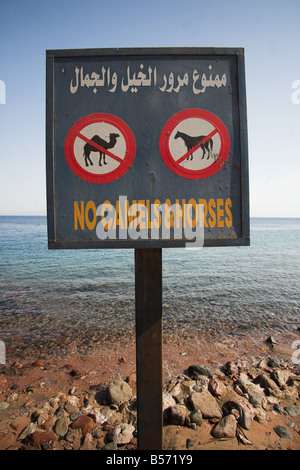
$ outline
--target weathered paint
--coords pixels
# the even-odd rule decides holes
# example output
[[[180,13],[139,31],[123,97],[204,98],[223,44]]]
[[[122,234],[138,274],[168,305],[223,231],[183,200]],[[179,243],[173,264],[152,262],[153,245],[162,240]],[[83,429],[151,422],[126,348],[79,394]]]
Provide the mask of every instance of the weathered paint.
[[[243,49],[213,48],[166,49],[107,49],[47,51],[47,168],[48,236],[50,248],[115,248],[184,247],[186,242],[184,226],[192,228],[194,223],[184,210],[188,203],[196,209],[198,204],[203,204],[204,216],[197,222],[204,227],[204,246],[249,245],[248,161],[244,57]],[[202,136],[195,147],[189,147],[181,136],[174,138],[178,132],[195,137]],[[99,239],[99,234],[105,225],[117,230],[115,238]],[[150,236],[159,220],[160,225],[169,225],[170,232],[160,230],[158,239]],[[163,206],[175,209],[165,217],[155,217],[155,209]],[[175,239],[176,222],[183,226],[182,239]],[[130,237],[129,225],[137,224],[137,230],[135,238]],[[102,139],[95,143],[95,134]],[[107,151],[105,164],[103,151]]]

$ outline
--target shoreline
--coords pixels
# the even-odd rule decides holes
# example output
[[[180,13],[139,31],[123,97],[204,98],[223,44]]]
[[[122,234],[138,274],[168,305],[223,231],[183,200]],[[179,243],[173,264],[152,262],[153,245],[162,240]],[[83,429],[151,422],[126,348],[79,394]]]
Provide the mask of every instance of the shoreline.
[[[56,428],[53,423],[63,416],[69,418],[67,411],[73,406],[65,409],[57,404],[59,396],[70,402],[76,400],[78,411],[88,414],[88,408],[83,403],[88,401],[94,408],[95,404],[91,390],[106,387],[114,380],[127,381],[132,386],[133,397],[136,392],[136,384],[135,337],[114,337],[91,349],[87,344],[81,351],[69,350],[68,354],[56,355],[44,355],[37,349],[29,354],[13,354],[13,350],[8,350],[6,366],[0,367],[0,405],[1,409],[0,432],[0,450],[14,450],[31,449],[33,444],[19,438],[26,426],[31,425],[47,403],[57,403],[49,418],[52,423],[48,431],[52,437]],[[223,382],[227,380],[222,371],[227,363],[233,364],[237,372],[226,385],[234,393],[234,383],[242,372],[253,378],[260,373],[268,374],[273,371],[266,366],[268,358],[276,357],[283,365],[283,369],[299,374],[300,367],[292,362],[294,341],[299,340],[299,332],[295,331],[277,336],[276,333],[266,336],[263,330],[260,335],[239,334],[225,337],[221,332],[207,332],[205,336],[187,331],[183,333],[163,334],[163,390],[169,390],[171,385],[188,379],[188,368],[194,364],[202,364],[211,369],[215,379]],[[164,426],[164,449],[178,450],[187,448],[187,443],[192,443],[192,450],[264,450],[300,450],[300,415],[294,418],[284,417],[274,411],[275,397],[265,397],[270,400],[265,421],[259,422],[253,421],[252,429],[245,433],[252,444],[242,446],[238,439],[212,439],[211,431],[214,424],[208,420],[204,420],[200,428],[195,429],[185,425],[174,425],[167,422]],[[124,417],[124,408],[112,404],[110,412],[115,413],[116,420],[106,425],[96,425],[99,432],[97,440],[89,433],[89,442],[85,435],[75,442],[70,442],[59,436],[53,449],[88,450],[105,446],[108,432],[112,430],[121,419],[127,423],[128,416]],[[294,422],[293,440],[280,439],[274,431],[274,425],[283,425],[289,420]],[[116,450],[136,450],[136,438],[133,437],[130,442],[124,446],[116,446]],[[46,431],[42,424],[35,435],[46,437]],[[299,390],[298,397],[294,396],[292,403],[300,410]],[[106,409],[97,404],[97,412]],[[282,407],[290,402],[279,401]],[[53,441],[46,448],[52,449]],[[96,416],[94,412],[88,416]],[[38,449],[45,447],[37,445]]]
[[[245,334],[227,335],[215,331],[197,335],[190,331],[176,333],[163,331],[162,340],[162,359],[163,383],[185,372],[191,364],[201,363],[210,367],[219,368],[227,362],[238,362],[251,368],[261,361],[269,357],[275,356],[286,363],[291,368],[300,368],[300,352],[298,355],[296,348],[300,341],[299,331],[293,331],[284,333],[259,331],[254,332],[250,335]],[[25,365],[25,370],[28,365],[39,362],[52,364],[50,369],[57,371],[66,364],[72,364],[74,369],[79,369],[81,375],[88,376],[96,374],[100,382],[107,382],[120,377],[124,378],[136,372],[136,352],[135,335],[132,331],[125,336],[121,333],[111,336],[104,341],[93,344],[88,342],[80,344],[78,348],[69,347],[65,349],[61,344],[52,354],[48,351],[43,351],[40,344],[35,345],[32,349],[28,348],[21,350],[13,348],[6,348],[6,366],[0,363],[0,371],[6,367],[12,367],[17,364]]]
[[[184,329],[163,326],[162,337],[163,352],[165,349],[167,357],[172,357],[167,352],[173,348],[176,353],[174,357],[178,356],[179,349],[181,355],[185,353],[186,348],[190,357],[202,355],[204,361],[218,361],[226,356],[230,356],[228,360],[250,354],[262,356],[270,352],[270,348],[279,351],[287,360],[294,354],[293,342],[300,339],[300,327],[286,328],[282,329],[269,325],[262,327],[255,326],[250,330],[240,325],[234,325],[227,322],[219,322],[216,326],[212,324],[201,329],[184,324]],[[58,358],[64,359],[69,357],[80,356],[87,358],[102,351],[109,350],[128,350],[132,356],[135,349],[135,328],[117,331],[106,331],[89,328],[82,331],[59,331],[55,337],[25,334],[21,337],[13,337],[8,333],[0,338],[6,344],[6,361],[11,362],[17,360]],[[276,343],[271,346],[266,340],[274,336]]]

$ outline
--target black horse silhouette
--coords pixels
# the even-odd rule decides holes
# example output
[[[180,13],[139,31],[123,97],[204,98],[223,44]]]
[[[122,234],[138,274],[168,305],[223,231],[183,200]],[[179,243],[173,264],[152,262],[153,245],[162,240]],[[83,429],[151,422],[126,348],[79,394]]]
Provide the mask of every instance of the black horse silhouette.
[[[100,152],[99,165],[99,166],[103,166],[102,165],[101,161],[103,156],[103,162],[106,166],[107,162],[105,160],[105,153],[101,150],[100,150],[91,143],[86,143],[84,146],[84,151],[83,155],[85,159],[85,164],[86,166],[93,165],[93,164],[90,158],[90,152]],[[119,138],[119,134],[115,133],[110,133],[109,136],[109,142],[108,142],[97,135],[94,135],[90,140],[90,141],[96,143],[94,144],[98,145],[107,150],[112,148],[115,146],[117,139],[118,136]]]
[[[180,138],[178,137],[182,138],[188,151],[189,151],[203,140],[207,136],[201,136],[193,137],[186,134],[178,131],[175,136],[175,139]],[[206,150],[208,154],[207,159],[209,159],[213,148],[213,142],[211,138],[209,140],[204,143],[201,144],[201,148],[203,152],[202,159],[204,158],[206,152]],[[187,160],[191,159],[192,161],[193,157],[193,154],[192,154],[188,156]]]

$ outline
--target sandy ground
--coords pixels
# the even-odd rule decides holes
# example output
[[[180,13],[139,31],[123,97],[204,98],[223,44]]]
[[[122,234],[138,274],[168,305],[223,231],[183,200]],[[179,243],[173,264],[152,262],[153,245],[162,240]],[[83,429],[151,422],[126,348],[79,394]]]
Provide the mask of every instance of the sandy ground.
[[[10,407],[0,412],[0,451],[9,448],[16,450],[19,445],[16,440],[19,429],[11,425],[22,420],[22,415],[26,415],[26,411],[36,408],[42,403],[61,392],[67,393],[75,385],[77,394],[85,393],[92,385],[102,383],[107,384],[114,379],[124,379],[135,372],[135,340],[130,341],[112,341],[80,355],[73,353],[66,357],[51,357],[40,359],[38,353],[31,357],[15,357],[12,348],[7,355],[7,365],[16,367],[16,375],[8,377],[10,389],[0,391],[0,403],[7,399],[7,395],[17,394],[18,398],[10,401]],[[254,370],[260,359],[275,356],[290,363],[293,369],[292,356],[295,351],[292,347],[293,341],[299,340],[299,332],[293,332],[285,335],[276,336],[276,345],[271,345],[266,342],[266,336],[234,336],[227,338],[218,335],[197,337],[192,335],[165,337],[163,347],[163,371],[165,383],[186,371],[191,364],[204,364],[212,369],[218,369],[228,361],[243,361],[248,370]],[[293,418],[287,418],[273,412],[269,412],[271,421],[264,423],[253,422],[250,431],[245,431],[245,435],[252,445],[243,445],[235,438],[224,440],[214,439],[210,433],[211,427],[208,421],[204,421],[203,425],[195,430],[184,426],[164,426],[164,449],[187,450],[187,441],[193,443],[189,450],[300,450],[300,416]],[[294,421],[296,429],[289,429],[293,436],[292,440],[283,439],[276,435],[273,429],[275,425],[284,425],[288,421]],[[75,376],[70,375],[70,370],[75,370],[79,373]],[[299,399],[295,404],[300,405]]]

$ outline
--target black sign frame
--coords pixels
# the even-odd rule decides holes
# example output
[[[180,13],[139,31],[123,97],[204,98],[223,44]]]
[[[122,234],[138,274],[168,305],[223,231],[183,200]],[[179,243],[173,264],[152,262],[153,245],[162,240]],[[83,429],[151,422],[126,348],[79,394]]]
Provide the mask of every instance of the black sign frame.
[[[116,196],[110,196],[110,187],[114,187],[114,195],[124,196],[124,187],[131,187],[131,194],[125,195],[131,201],[147,201],[152,204],[158,197],[162,202],[190,201],[194,184],[196,202],[205,201],[205,211],[204,246],[246,246],[250,245],[248,152],[245,71],[244,48],[133,48],[109,49],[52,50],[46,52],[46,151],[48,246],[52,249],[146,248],[186,247],[187,239],[164,238],[160,234],[158,239],[146,238],[99,239],[95,235],[95,214],[92,210],[105,200],[117,201]],[[148,100],[155,114],[144,124],[157,123],[159,117],[167,107],[169,118],[186,109],[203,109],[221,117],[231,135],[233,149],[220,171],[205,180],[186,180],[172,173],[161,158],[157,130],[156,141],[150,141],[147,151],[136,130],[132,109],[128,120],[125,108],[134,95],[136,104],[142,100],[146,90],[136,77],[144,77],[149,69],[149,62],[152,66],[152,79],[154,80],[154,65],[157,64],[155,106]],[[129,125],[136,139],[136,153],[132,168],[136,167],[139,171],[130,171],[116,181],[102,185],[91,183],[78,178],[67,165],[64,153],[66,134],[78,120],[94,113],[103,111],[116,115]],[[110,69],[110,89],[106,90],[107,100],[102,110],[99,102],[92,101],[93,92],[86,81],[79,91],[71,96],[65,85],[75,88],[80,79],[91,78],[97,63],[99,72],[105,63]],[[122,68],[123,93],[118,82],[120,93],[113,96],[113,70],[115,65]],[[120,113],[120,105],[116,105],[116,96],[119,102],[126,96],[127,102]],[[177,93],[174,86],[168,94],[167,89],[171,88],[171,75],[176,82]],[[197,88],[198,96],[192,96],[192,83]],[[130,96],[129,82],[134,76],[137,82],[133,83]],[[166,113],[159,124],[161,131],[166,120]],[[99,89],[95,86],[94,96],[100,96]],[[209,95],[213,105],[210,109],[207,104]],[[75,207],[77,211],[77,226],[75,231]],[[92,106],[84,104],[86,95]],[[189,86],[183,82],[188,73]],[[88,201],[94,201],[94,206],[87,207]],[[94,231],[87,227],[88,223],[94,226]],[[144,197],[142,187],[148,188]],[[227,83],[221,78],[227,74]],[[153,188],[153,198],[148,197]],[[220,227],[215,226],[220,217]],[[228,176],[222,179],[222,172]],[[187,183],[191,185],[186,193]],[[136,121],[141,121],[141,113]],[[136,196],[133,190],[138,187]],[[164,107],[164,100],[169,102]]]

